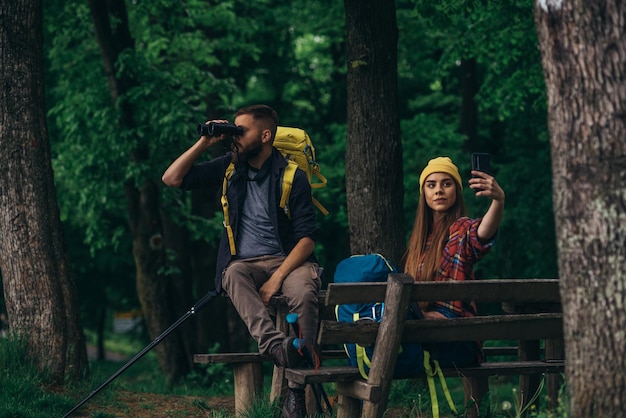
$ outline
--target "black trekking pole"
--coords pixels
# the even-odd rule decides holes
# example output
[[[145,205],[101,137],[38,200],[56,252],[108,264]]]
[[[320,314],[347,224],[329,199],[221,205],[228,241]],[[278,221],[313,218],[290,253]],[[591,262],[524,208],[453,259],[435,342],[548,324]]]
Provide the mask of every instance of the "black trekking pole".
[[[298,313],[290,313],[286,315],[286,321],[291,325],[295,335],[296,335],[296,340],[294,340],[294,347],[302,350],[307,367],[311,368],[315,368],[315,363],[313,355],[314,347],[310,350],[305,341],[299,338],[299,334]],[[324,410],[320,401],[320,396],[324,400],[328,413],[333,410],[325,390],[321,383],[311,384],[314,394],[318,413],[323,414]]]
[[[136,355],[117,371],[112,375],[102,384],[94,390],[85,398],[77,404],[68,412],[62,418],[67,418],[116,378],[133,364],[147,353],[185,321],[190,317],[196,314],[218,295],[218,292],[214,291],[210,291],[203,297],[182,316],[140,352]]]

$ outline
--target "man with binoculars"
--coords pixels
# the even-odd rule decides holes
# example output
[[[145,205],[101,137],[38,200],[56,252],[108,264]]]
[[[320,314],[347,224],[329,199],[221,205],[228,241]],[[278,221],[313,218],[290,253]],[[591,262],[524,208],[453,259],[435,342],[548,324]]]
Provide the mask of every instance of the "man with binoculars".
[[[266,309],[271,297],[280,292],[286,297],[291,311],[298,314],[299,324],[305,343],[311,347],[315,341],[318,325],[317,295],[321,285],[314,251],[316,227],[310,186],[306,174],[298,169],[295,175],[288,204],[290,217],[279,206],[283,173],[288,162],[273,145],[278,123],[277,113],[265,104],[240,108],[235,114],[234,125],[220,119],[199,126],[200,138],[169,166],[161,178],[166,185],[184,190],[223,185],[223,205],[225,209],[225,226],[219,246],[215,281],[216,289],[227,293],[262,353],[270,353],[279,367],[295,367],[301,365],[303,359],[294,343],[294,339],[277,330]],[[303,388],[290,383],[283,410],[283,417],[289,418],[306,416]],[[223,156],[196,164],[197,159],[214,144],[225,140],[230,133],[233,140],[232,151]]]

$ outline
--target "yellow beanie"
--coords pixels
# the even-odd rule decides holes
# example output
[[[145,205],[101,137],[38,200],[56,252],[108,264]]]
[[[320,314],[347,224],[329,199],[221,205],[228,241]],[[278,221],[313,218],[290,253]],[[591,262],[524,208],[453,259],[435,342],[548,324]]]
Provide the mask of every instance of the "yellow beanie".
[[[457,168],[449,157],[436,157],[438,158],[431,159],[428,164],[424,169],[421,174],[419,180],[419,189],[421,194],[424,181],[430,174],[438,172],[445,173],[451,175],[456,182],[462,190],[463,188],[461,177]]]

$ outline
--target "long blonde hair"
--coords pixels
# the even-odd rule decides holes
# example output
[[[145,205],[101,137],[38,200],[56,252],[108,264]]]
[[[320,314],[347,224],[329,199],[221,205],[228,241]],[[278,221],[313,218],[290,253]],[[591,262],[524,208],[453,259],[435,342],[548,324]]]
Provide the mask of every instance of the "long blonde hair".
[[[443,219],[435,224],[433,211],[426,203],[423,190],[419,198],[413,229],[410,238],[408,247],[404,257],[404,272],[412,276],[415,281],[432,281],[440,262],[443,251],[448,239],[450,226],[458,219],[465,215],[465,205],[460,186],[455,180],[456,194],[455,203],[448,209]],[[430,244],[426,249],[428,238],[432,233]]]

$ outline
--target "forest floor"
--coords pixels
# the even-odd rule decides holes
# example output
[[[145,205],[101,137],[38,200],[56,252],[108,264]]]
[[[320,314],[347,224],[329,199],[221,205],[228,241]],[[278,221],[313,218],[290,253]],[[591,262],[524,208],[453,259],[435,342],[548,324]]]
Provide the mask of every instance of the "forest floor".
[[[144,418],[201,417],[210,417],[213,412],[218,416],[234,416],[234,397],[225,396],[219,397],[177,395],[115,390],[115,395],[96,395],[109,398],[100,401],[94,397],[73,414],[72,417],[91,417],[95,416]],[[105,359],[109,361],[123,363],[129,360],[129,356],[117,352],[105,351]],[[96,348],[91,345],[87,346],[88,357],[93,360],[97,357]]]
[[[88,417],[101,416],[121,418],[166,418],[199,417],[208,418],[212,416],[221,417],[234,417],[234,397],[206,397],[171,395],[165,394],[141,393],[126,391],[116,392],[115,402],[107,402],[104,406],[101,402],[97,402],[92,405],[88,403],[74,413],[71,417]],[[390,408],[385,415],[386,418],[396,418],[409,416],[406,410],[399,408]]]
[[[233,396],[195,396],[138,392],[123,390],[117,390],[112,394],[99,394],[73,413],[71,417],[145,418],[212,417],[234,417],[235,404]],[[128,356],[118,353],[105,351],[105,360],[122,363],[128,360]],[[407,416],[407,412],[399,408],[391,408],[385,416],[389,418]],[[87,346],[88,356],[93,360],[96,356],[96,349],[92,346]]]
[[[206,397],[171,395],[167,394],[141,393],[126,391],[115,391],[115,402],[96,402],[92,405],[88,403],[71,416],[76,417],[94,417],[92,416],[147,418],[196,417],[210,417],[213,412],[218,416],[234,416],[234,397]]]

